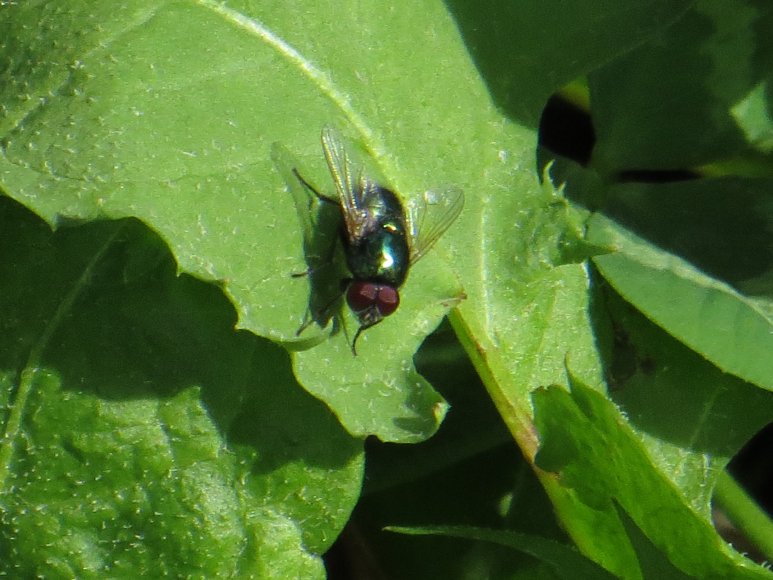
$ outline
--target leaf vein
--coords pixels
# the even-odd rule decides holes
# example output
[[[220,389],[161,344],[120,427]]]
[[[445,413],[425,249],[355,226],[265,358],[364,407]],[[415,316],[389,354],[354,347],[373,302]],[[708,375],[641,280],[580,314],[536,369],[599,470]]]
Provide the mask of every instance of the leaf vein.
[[[123,228],[119,226],[106,240],[86,265],[82,273],[61,301],[36,342],[32,347],[24,367],[19,374],[18,386],[14,400],[10,405],[10,410],[3,434],[0,440],[0,494],[4,490],[11,468],[11,463],[15,447],[14,443],[18,438],[26,405],[32,390],[35,378],[40,369],[43,354],[51,338],[60,327],[65,319],[66,314],[70,312],[79,295],[88,287],[94,269]]]

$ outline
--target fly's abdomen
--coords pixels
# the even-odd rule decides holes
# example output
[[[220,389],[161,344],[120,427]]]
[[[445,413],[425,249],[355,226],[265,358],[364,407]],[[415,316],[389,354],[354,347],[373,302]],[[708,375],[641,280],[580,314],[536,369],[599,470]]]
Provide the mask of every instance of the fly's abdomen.
[[[396,288],[402,285],[406,277],[410,260],[410,254],[406,233],[401,221],[388,221],[381,224],[378,230],[361,240],[359,244],[349,246],[346,253],[348,266],[354,279],[372,281],[387,284]]]

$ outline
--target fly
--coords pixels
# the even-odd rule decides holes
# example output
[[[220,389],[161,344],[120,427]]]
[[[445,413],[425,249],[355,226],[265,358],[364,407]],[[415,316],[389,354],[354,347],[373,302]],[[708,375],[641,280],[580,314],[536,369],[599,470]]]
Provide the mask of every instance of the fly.
[[[351,277],[342,279],[342,289],[335,302],[344,294],[348,305],[358,319],[359,327],[351,344],[352,353],[356,356],[356,343],[362,332],[378,324],[396,311],[400,303],[399,289],[405,281],[411,266],[424,256],[459,215],[463,207],[464,195],[460,188],[449,187],[427,191],[420,202],[405,206],[393,191],[371,180],[348,154],[337,132],[329,127],[325,127],[321,136],[323,152],[336,190],[337,198],[324,195],[301,175],[296,168],[292,168],[292,175],[321,202],[337,206],[341,219],[340,232],[346,263]],[[309,323],[304,323],[297,333],[300,334]]]

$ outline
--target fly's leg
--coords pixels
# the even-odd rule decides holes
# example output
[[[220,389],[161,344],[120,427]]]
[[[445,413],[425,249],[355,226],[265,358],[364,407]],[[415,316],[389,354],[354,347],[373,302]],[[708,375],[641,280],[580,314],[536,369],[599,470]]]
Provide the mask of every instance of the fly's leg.
[[[331,254],[325,258],[323,262],[319,265],[315,267],[309,267],[304,271],[291,273],[291,278],[300,278],[308,276],[313,276],[328,267],[332,264],[332,257],[333,251]]]
[[[338,301],[343,297],[343,293],[338,294],[330,301],[317,311],[316,316],[312,313],[310,308],[307,308],[302,325],[301,325],[296,332],[296,336],[300,336],[301,333],[313,323],[320,318],[327,316],[327,313],[331,312]]]
[[[340,203],[336,200],[330,197],[325,195],[320,192],[312,185],[300,174],[296,168],[293,168],[292,171],[295,176],[301,183],[322,202],[329,203],[340,206]]]
[[[293,167],[292,172],[299,182],[321,202],[335,205],[341,207],[337,200],[323,194],[300,174],[297,168]],[[320,256],[320,264],[314,267],[310,267],[305,271],[290,274],[294,278],[298,278],[308,276],[312,276],[330,265],[333,261],[333,256],[335,252],[335,243],[330,248],[328,255],[324,257]]]

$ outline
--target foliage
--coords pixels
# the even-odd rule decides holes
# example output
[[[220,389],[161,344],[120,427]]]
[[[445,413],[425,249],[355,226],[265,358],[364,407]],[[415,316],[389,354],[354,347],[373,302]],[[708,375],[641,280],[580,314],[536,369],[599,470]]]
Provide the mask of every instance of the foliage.
[[[400,578],[425,577],[771,577],[720,539],[711,522],[711,492],[730,458],[773,417],[771,226],[771,8],[759,0],[474,3],[280,2],[73,2],[0,3],[0,183],[0,377],[4,432],[0,453],[0,565],[5,575],[59,577],[323,577],[323,556],[347,526],[338,546],[368,542],[354,562]],[[312,183],[330,188],[318,134],[325,124],[337,125],[406,200],[437,184],[464,188],[466,209],[434,249],[410,271],[397,313],[362,335],[354,358],[342,328],[357,323],[346,307],[338,313],[339,326],[296,335],[310,299],[309,279],[290,276],[306,268],[303,239],[289,185],[270,159],[274,142],[293,154]],[[538,151],[538,122],[547,98],[582,77],[597,139],[588,166]],[[696,179],[656,183],[631,176],[689,170]],[[426,538],[382,531],[392,525]]]

